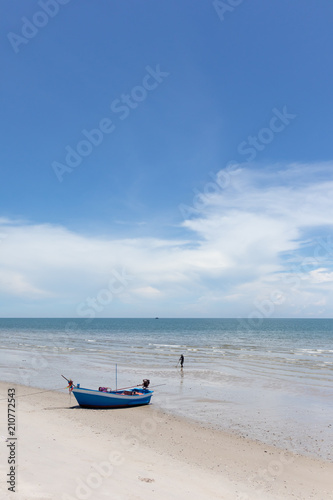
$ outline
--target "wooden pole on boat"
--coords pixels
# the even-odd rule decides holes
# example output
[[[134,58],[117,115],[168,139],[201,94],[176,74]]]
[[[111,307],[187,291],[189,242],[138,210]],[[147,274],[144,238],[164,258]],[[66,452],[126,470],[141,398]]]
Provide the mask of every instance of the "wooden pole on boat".
[[[142,385],[142,383],[137,383],[139,384],[132,385],[124,388],[120,388],[119,390],[124,390],[129,389]]]
[[[116,377],[116,392],[117,390],[117,363],[116,366],[116,373],[115,371]]]

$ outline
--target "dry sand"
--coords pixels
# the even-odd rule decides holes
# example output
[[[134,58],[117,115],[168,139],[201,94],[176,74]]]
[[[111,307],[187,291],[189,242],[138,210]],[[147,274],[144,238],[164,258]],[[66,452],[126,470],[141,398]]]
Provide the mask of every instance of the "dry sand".
[[[189,420],[179,418],[156,410],[153,404],[143,407],[114,410],[91,410],[79,408],[73,395],[70,402],[68,393],[44,392],[35,388],[13,385],[16,389],[17,440],[15,444],[17,456],[16,483],[16,493],[10,493],[6,482],[9,469],[8,459],[7,400],[8,383],[1,383],[1,451],[0,460],[1,470],[0,497],[18,500],[38,499],[43,500],[101,499],[124,500],[178,500],[251,499],[255,500],[286,499],[333,499],[333,464],[287,452],[220,431],[205,428]],[[152,401],[159,396],[155,394]]]

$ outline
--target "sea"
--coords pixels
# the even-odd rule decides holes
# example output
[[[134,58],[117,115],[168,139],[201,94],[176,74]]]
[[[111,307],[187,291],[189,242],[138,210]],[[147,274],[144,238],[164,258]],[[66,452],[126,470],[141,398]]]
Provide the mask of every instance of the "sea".
[[[192,419],[207,427],[219,429],[295,452],[333,461],[333,319],[263,319],[259,320],[237,319],[166,319],[162,318],[138,319],[44,319],[0,319],[0,380],[41,388],[66,392],[66,382],[61,376],[72,379],[82,387],[95,388],[106,386],[115,389],[141,384],[143,379],[149,379],[154,393],[151,405],[173,414]],[[180,370],[179,361],[180,354],[184,355],[184,367]]]

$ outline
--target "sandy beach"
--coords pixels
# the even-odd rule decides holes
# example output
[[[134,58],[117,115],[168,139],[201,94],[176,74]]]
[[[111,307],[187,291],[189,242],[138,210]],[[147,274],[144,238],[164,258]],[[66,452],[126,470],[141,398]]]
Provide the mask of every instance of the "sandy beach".
[[[180,499],[189,498],[201,500],[226,499],[333,499],[333,464],[295,454],[217,430],[206,428],[190,420],[177,417],[156,409],[153,402],[149,406],[117,410],[90,410],[78,408],[74,397],[68,394],[1,382],[1,497],[25,500],[107,499],[119,500]],[[8,388],[15,388],[16,441],[10,441],[7,426],[7,398]],[[8,492],[7,475],[10,471],[8,461],[11,444],[15,446],[15,493]],[[159,396],[155,394],[152,401]]]

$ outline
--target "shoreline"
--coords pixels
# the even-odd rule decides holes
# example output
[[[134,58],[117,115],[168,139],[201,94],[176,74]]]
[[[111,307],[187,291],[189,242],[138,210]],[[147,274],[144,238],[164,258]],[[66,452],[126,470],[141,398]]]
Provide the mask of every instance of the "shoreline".
[[[267,321],[263,327],[246,332],[238,329],[235,320],[209,320],[203,323],[195,320],[147,321],[97,319],[90,324],[80,323],[66,330],[66,320],[3,321],[1,327],[3,333],[0,354],[0,363],[3,367],[1,378],[21,384],[49,389],[64,388],[60,373],[85,387],[115,386],[115,365],[118,367],[118,387],[127,387],[146,378],[151,379],[151,388],[156,389],[152,404],[179,416],[189,417],[208,426],[297,453],[329,461],[333,460],[331,427],[332,419],[333,383],[331,338],[333,319],[324,324],[278,320]],[[186,356],[183,372],[176,367],[181,351]],[[168,397],[170,405],[164,404]]]
[[[154,406],[173,415],[186,418],[205,427],[237,436],[302,455],[333,463],[330,400],[327,396],[318,398],[295,393],[300,387],[284,387],[281,393],[269,380],[269,387],[254,385],[243,386],[230,375],[225,379],[219,380],[219,384],[201,385],[199,378],[193,378],[187,369],[181,374],[174,372],[153,374],[146,369],[132,370],[128,375],[128,369],[118,364],[119,379],[122,387],[130,386],[134,379],[147,378],[154,379],[151,389],[158,388],[152,399]],[[22,366],[19,373],[15,371],[7,373],[6,379],[16,383],[32,387],[63,392],[64,386],[59,373],[67,368],[49,360],[47,375],[44,370],[36,371],[33,378]],[[102,382],[96,369],[92,371],[86,366],[84,377],[81,370],[70,370],[70,376],[77,382],[86,387],[105,385],[115,387],[112,381],[113,373],[106,369]],[[54,381],[60,382],[60,386],[55,387]],[[167,379],[169,384],[161,383]]]
[[[110,487],[116,500],[135,498],[144,500],[154,498],[165,499],[190,497],[197,500],[230,499],[248,499],[333,498],[333,467],[332,463],[287,451],[223,431],[209,428],[190,419],[173,415],[154,406],[154,397],[151,405],[117,410],[90,410],[79,408],[73,394],[70,402],[68,394],[0,381],[1,395],[1,433],[3,442],[8,435],[6,420],[7,392],[10,387],[16,388],[16,400],[18,467],[16,499],[25,500],[39,499],[66,500],[76,498],[110,498]],[[5,470],[0,483],[1,490],[10,497],[4,478],[8,471],[6,446],[1,447],[1,469]]]

